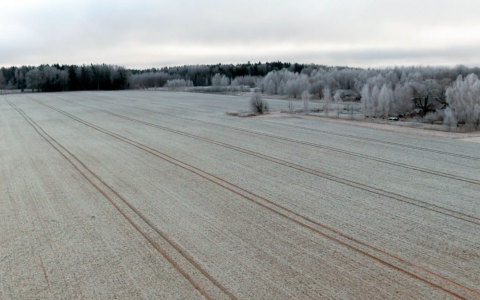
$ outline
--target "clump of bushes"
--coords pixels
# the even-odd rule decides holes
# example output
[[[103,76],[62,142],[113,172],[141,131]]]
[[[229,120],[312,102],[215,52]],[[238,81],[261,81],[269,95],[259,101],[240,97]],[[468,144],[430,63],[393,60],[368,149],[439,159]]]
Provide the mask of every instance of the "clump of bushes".
[[[264,114],[264,113],[268,112],[269,108],[268,109],[268,104],[262,97],[260,93],[254,93],[251,98],[250,101],[251,110],[255,113],[258,114]]]
[[[443,117],[437,112],[428,112],[423,119],[424,124],[425,123],[429,123],[432,124],[438,121],[439,122],[443,121]]]

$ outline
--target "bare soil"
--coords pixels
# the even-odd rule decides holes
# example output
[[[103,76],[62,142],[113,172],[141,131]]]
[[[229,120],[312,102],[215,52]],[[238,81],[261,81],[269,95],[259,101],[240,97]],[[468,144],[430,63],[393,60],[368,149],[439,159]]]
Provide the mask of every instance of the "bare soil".
[[[32,93],[0,95],[0,293],[2,299],[480,299],[480,150],[477,135],[421,130],[390,125],[311,116],[279,114],[286,101],[269,99],[272,114],[248,118],[229,116],[224,112],[248,110],[249,97],[157,91],[122,91],[115,92]]]

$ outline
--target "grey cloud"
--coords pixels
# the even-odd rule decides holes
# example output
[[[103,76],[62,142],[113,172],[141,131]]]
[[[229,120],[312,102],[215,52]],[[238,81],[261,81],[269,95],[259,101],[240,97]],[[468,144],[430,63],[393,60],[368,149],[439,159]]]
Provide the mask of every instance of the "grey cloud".
[[[225,55],[212,57],[196,56],[187,59],[177,60],[161,60],[145,62],[132,61],[127,64],[138,68],[159,67],[167,65],[171,66],[176,65],[203,63],[213,64],[220,63],[241,63],[249,60],[253,62],[264,61],[295,61],[301,63],[315,63],[329,65],[346,65],[354,67],[382,67],[406,65],[431,65],[454,66],[459,64],[463,64],[471,66],[480,66],[480,57],[478,53],[479,46],[471,46],[473,47],[457,48],[412,50],[380,49],[346,50],[330,51],[309,51],[305,52],[299,51],[287,52],[274,55],[258,54],[248,55],[237,55],[233,56]]]
[[[471,50],[480,38],[479,22],[476,12],[480,10],[480,1],[459,0],[454,2],[442,0],[432,1],[395,0],[387,1],[330,0],[316,1],[307,0],[287,1],[275,0],[215,1],[211,0],[197,1],[178,0],[174,1],[72,1],[67,2],[47,1],[44,5],[33,3],[16,11],[14,2],[7,10],[0,13],[0,28],[10,28],[0,39],[0,65],[21,64],[98,62],[116,63],[135,66],[158,62],[200,63],[206,62],[231,62],[280,59],[284,60],[322,63],[322,59],[338,65],[358,64],[417,63],[454,64],[463,60],[467,63],[480,61],[480,54],[475,54]],[[144,49],[185,47],[192,50],[186,55],[145,53]],[[233,49],[239,45],[247,49],[245,53],[219,54],[210,56],[197,53],[198,48],[210,48],[214,54],[219,49]],[[284,45],[295,45],[288,53],[274,52],[270,58],[261,50],[277,44],[280,50]],[[456,31],[448,36],[443,34],[442,27]],[[126,54],[120,54],[123,48]]]

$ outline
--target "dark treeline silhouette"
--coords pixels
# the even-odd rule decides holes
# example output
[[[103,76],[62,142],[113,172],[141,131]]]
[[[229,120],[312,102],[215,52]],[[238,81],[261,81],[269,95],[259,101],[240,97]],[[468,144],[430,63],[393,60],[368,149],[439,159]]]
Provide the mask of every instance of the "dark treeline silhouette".
[[[64,91],[93,90],[119,90],[129,88],[129,82],[130,72],[123,67],[112,65],[84,65],[80,66],[72,65],[61,65],[55,64],[53,65],[41,65],[37,67],[29,66],[1,68],[0,77],[0,89],[19,89],[23,90],[28,89],[45,92]]]
[[[129,69],[120,66],[103,64],[99,65],[62,65],[56,64],[48,65],[1,68],[0,77],[0,89],[16,89],[48,92],[57,91],[100,90],[115,90],[132,88],[163,87],[170,80],[186,80],[196,86],[210,86],[215,75],[219,74],[231,80],[241,76],[248,79],[240,81],[253,82],[252,78],[263,77],[273,71],[287,70],[294,73],[299,73],[307,67],[326,68],[326,66],[281,62],[277,62],[236,64],[192,65],[146,69],[145,70]]]

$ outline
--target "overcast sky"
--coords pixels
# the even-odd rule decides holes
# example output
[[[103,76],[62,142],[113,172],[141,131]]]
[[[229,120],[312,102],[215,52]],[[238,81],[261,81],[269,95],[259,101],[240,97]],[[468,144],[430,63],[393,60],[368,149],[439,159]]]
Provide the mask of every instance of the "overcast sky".
[[[144,68],[191,64],[236,63],[279,60],[284,61],[365,67],[375,67],[401,65],[480,65],[480,0],[295,0],[222,0],[121,1],[35,0],[13,0],[0,5],[0,66],[16,65],[106,63],[117,64],[132,68]]]

